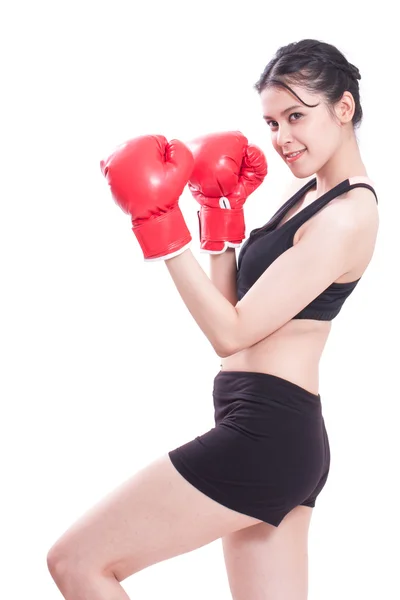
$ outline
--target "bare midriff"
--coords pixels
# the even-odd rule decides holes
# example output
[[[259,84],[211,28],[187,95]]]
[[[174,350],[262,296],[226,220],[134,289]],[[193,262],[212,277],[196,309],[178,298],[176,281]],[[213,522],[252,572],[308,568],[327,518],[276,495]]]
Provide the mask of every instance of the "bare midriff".
[[[330,321],[318,321],[306,319],[296,319],[290,321],[278,330],[253,346],[228,357],[221,359],[221,369],[225,371],[235,371],[258,372],[275,375],[294,383],[314,394],[319,394],[319,363],[332,326]]]

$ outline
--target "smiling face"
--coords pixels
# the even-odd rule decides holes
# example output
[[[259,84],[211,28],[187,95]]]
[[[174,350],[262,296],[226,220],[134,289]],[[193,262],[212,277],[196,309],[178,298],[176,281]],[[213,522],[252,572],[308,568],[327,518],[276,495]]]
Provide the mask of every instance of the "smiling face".
[[[301,100],[312,107],[305,106],[295,95],[284,87],[270,86],[263,90],[260,95],[262,104],[263,117],[270,129],[272,143],[274,148],[283,159],[297,178],[305,178],[321,170],[328,162],[339,148],[343,137],[342,124],[329,109],[323,97],[318,94],[312,94],[302,87],[294,85],[290,88],[298,95]],[[298,151],[302,151],[299,155],[291,157],[286,155]]]

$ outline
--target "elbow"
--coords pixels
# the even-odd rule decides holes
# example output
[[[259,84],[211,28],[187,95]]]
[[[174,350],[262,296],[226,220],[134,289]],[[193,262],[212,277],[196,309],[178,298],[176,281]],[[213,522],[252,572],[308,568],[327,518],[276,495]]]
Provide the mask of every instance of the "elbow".
[[[214,347],[214,349],[218,357],[223,358],[227,358],[229,355],[230,357],[232,353],[222,348],[221,349]]]
[[[235,354],[235,352],[231,352],[223,349],[219,350],[220,349],[215,349],[217,356],[221,358],[226,358],[232,355],[233,354]]]
[[[256,341],[252,341],[248,339],[242,338],[226,341],[228,340],[221,341],[213,346],[215,351],[220,358],[226,358],[238,353],[249,348],[250,348],[263,338],[257,339]]]
[[[242,348],[238,347],[238,345],[233,343],[223,342],[220,343],[215,345],[214,349],[219,358],[226,358],[235,354],[241,350]]]
[[[230,323],[229,327],[226,327],[224,331],[219,331],[217,338],[213,346],[215,351],[220,358],[226,358],[231,356],[246,348],[245,336],[242,335],[238,320],[238,315],[236,314],[234,320]]]

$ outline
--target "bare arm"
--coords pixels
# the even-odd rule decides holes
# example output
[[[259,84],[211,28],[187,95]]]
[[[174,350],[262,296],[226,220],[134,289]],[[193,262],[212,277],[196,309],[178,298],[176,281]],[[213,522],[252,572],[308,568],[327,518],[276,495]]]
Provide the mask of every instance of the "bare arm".
[[[281,327],[291,319],[347,270],[348,258],[354,248],[354,242],[360,233],[360,224],[349,217],[344,219],[341,212],[336,219],[323,215],[308,228],[298,243],[278,257],[257,281],[241,301],[234,306],[211,281],[189,249],[165,262],[175,284],[189,311],[220,357],[227,357],[260,341]]]
[[[223,254],[210,255],[210,278],[212,283],[234,307],[237,303],[237,284],[236,280],[237,274],[237,270],[236,253],[234,248],[228,248]]]

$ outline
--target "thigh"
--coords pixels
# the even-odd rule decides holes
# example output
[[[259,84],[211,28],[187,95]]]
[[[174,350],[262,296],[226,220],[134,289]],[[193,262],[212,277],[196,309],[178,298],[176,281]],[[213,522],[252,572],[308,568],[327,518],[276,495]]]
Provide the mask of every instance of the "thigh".
[[[48,560],[49,568],[60,575],[75,568],[87,573],[95,572],[111,573],[120,581],[153,564],[196,549],[239,529],[256,524],[259,520],[222,506],[199,491],[182,477],[172,464],[168,456],[163,456],[140,471],[97,504],[68,529],[49,551]]]
[[[233,600],[302,600],[306,600],[308,589],[308,532],[313,508],[298,506],[287,514],[278,527],[274,527],[266,523],[260,523],[243,530],[230,533],[222,539],[223,549],[228,578]]]

